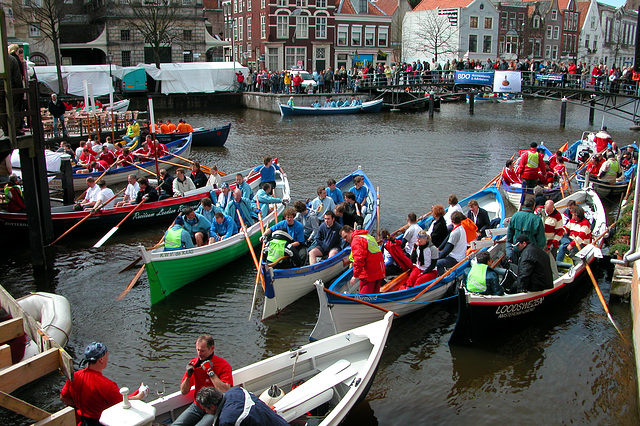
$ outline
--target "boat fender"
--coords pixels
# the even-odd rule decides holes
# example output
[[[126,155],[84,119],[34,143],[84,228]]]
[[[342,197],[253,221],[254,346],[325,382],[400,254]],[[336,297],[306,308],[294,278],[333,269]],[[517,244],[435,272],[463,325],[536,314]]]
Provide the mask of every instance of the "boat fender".
[[[260,395],[259,399],[270,407],[271,407],[281,399],[285,396],[285,392],[276,385],[274,383],[270,388],[266,390]]]

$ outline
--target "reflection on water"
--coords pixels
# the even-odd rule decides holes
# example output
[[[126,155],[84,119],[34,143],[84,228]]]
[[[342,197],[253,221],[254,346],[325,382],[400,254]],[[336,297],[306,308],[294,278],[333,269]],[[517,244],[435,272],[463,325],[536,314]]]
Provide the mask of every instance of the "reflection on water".
[[[473,348],[454,348],[446,345],[456,320],[456,301],[426,308],[395,322],[375,380],[365,404],[360,405],[346,421],[357,425],[429,423],[598,423],[635,424],[639,423],[634,362],[631,348],[624,344],[608,321],[594,293],[586,286],[584,293],[553,314],[487,345]],[[461,198],[474,192],[496,175],[516,150],[542,140],[551,150],[578,138],[586,127],[587,110],[569,104],[566,130],[559,130],[559,103],[528,100],[519,105],[500,104],[476,105],[475,115],[469,116],[466,104],[445,104],[432,121],[426,113],[383,113],[378,115],[281,118],[275,114],[249,110],[179,113],[195,127],[233,123],[226,148],[194,148],[193,157],[228,173],[261,163],[264,155],[278,156],[290,180],[293,200],[315,197],[315,189],[329,178],[338,179],[360,166],[380,188],[381,226],[394,230],[404,224],[407,212],[422,214],[454,192]],[[14,250],[1,260],[2,283],[16,298],[36,290],[54,291],[67,297],[72,305],[73,327],[68,349],[77,361],[90,341],[101,340],[110,348],[110,364],[104,373],[122,386],[136,386],[141,380],[152,386],[165,380],[168,393],[177,390],[186,362],[195,355],[194,339],[204,331],[216,337],[216,352],[237,368],[306,343],[317,317],[317,298],[313,292],[285,310],[276,320],[259,322],[260,300],[250,320],[249,313],[256,273],[250,257],[242,258],[184,288],[150,308],[146,275],[122,302],[115,300],[138,270],[118,273],[139,254],[139,245],[153,246],[167,227],[162,224],[135,231],[120,229],[101,250],[90,248],[101,236],[74,236],[50,250],[52,267],[48,273],[35,274],[28,265],[29,255],[25,250]],[[62,407],[56,396],[64,381],[55,375],[17,395],[51,412]],[[627,130],[628,124],[607,118],[608,129],[621,146],[631,142],[637,136]],[[627,335],[631,327],[628,305],[612,306],[612,314]],[[15,424],[21,420],[1,412],[2,423]],[[180,118],[160,113],[157,118]],[[601,282],[606,295],[609,284]]]

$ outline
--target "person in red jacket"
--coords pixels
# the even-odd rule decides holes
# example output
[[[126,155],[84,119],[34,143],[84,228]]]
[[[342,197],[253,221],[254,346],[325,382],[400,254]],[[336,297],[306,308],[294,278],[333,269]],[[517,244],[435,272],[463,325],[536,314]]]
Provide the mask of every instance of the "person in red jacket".
[[[518,162],[517,171],[526,187],[529,188],[533,188],[538,185],[539,175],[546,176],[546,169],[544,161],[544,155],[537,151],[537,142],[531,142],[530,149],[523,153]]]
[[[292,80],[295,94],[300,94],[301,90],[300,90],[303,80],[299,73],[296,73]]]
[[[351,245],[351,250],[350,259],[353,263],[353,276],[351,280],[352,285],[359,279],[360,294],[370,294],[379,293],[382,281],[385,277],[385,266],[383,254],[375,239],[365,230],[355,230],[350,226],[346,225],[341,228],[340,235],[345,241]]]

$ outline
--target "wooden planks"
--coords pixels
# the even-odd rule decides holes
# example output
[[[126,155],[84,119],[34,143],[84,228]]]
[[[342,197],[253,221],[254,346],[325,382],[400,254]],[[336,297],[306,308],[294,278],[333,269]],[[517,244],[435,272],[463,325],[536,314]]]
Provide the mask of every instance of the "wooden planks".
[[[0,390],[4,392],[9,393],[45,375],[58,370],[60,366],[60,349],[56,348],[52,348],[35,356],[6,368],[0,372]]]
[[[38,422],[32,426],[76,426],[75,415],[75,410],[71,407],[66,407],[65,409],[61,410]]]
[[[13,318],[4,322],[0,323],[0,342],[5,342],[14,339],[14,338],[22,336],[24,332],[23,323],[23,319],[18,317],[19,318]]]
[[[0,369],[11,365],[12,363],[11,349],[10,346],[5,344],[5,345],[0,346]]]
[[[42,420],[50,416],[49,413],[41,409],[21,400],[10,395],[4,392],[0,391],[0,406],[1,406],[17,413],[34,420]]]

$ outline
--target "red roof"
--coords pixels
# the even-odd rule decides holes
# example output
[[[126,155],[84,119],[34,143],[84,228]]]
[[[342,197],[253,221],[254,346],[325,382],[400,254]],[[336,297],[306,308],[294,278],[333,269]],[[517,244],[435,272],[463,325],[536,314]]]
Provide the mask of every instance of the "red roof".
[[[398,7],[398,0],[379,0],[374,4],[383,11],[389,16],[393,15],[396,11]]]
[[[429,10],[441,9],[458,8],[463,8],[468,6],[475,0],[422,0],[412,11]]]
[[[579,1],[577,4],[577,10],[580,12],[579,17],[578,30],[581,31],[583,27],[587,14],[590,5],[590,1]]]
[[[338,13],[345,14],[350,14],[357,15],[356,10],[350,0],[343,0],[341,9]],[[368,0],[368,10],[367,15],[374,15],[383,16],[386,14],[379,9]],[[338,3],[339,5],[339,0]]]

